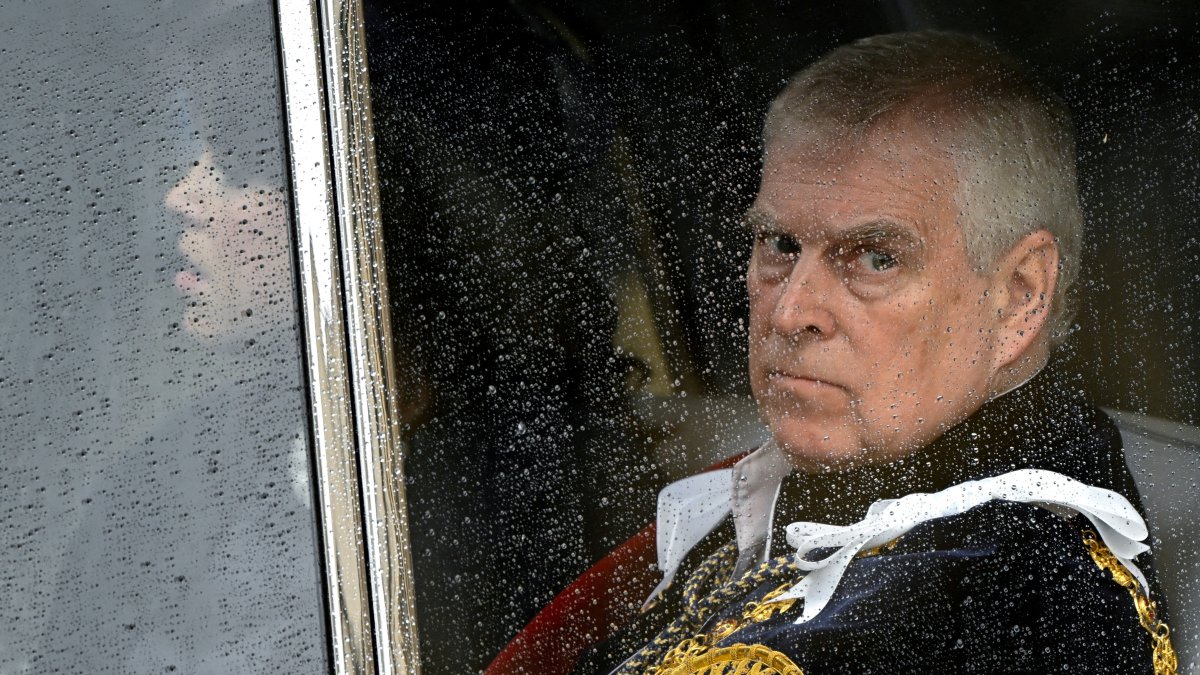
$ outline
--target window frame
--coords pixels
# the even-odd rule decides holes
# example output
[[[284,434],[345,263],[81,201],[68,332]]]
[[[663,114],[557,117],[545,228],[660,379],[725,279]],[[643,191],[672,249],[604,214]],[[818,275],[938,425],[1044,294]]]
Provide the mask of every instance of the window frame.
[[[308,386],[326,610],[333,672],[341,674],[420,673],[417,630],[396,392],[369,93],[361,1],[355,0],[278,0],[276,6],[291,188],[305,364]]]
[[[420,673],[412,559],[403,472],[404,447],[399,428],[396,370],[392,352],[388,296],[361,0],[276,0],[282,73],[306,371],[308,380],[320,535],[332,668],[335,673]]]

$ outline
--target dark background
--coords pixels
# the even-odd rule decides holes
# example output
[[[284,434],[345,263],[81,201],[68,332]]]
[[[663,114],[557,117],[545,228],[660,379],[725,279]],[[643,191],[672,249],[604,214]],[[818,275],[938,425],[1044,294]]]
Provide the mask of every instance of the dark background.
[[[1075,116],[1087,233],[1078,299],[1078,331],[1062,349],[1070,366],[1087,374],[1088,392],[1098,404],[1197,424],[1199,353],[1195,346],[1200,300],[1198,11],[1193,2],[1143,3],[1079,1],[1055,3],[856,2],[798,3],[700,2],[520,2],[462,6],[368,2],[368,48],[394,318],[406,391],[410,441],[407,466],[424,660],[432,673],[477,670],[555,593],[594,560],[652,518],[655,492],[696,454],[710,458],[745,449],[736,430],[747,408],[720,408],[716,402],[747,398],[744,271],[750,241],[737,222],[758,186],[761,114],[788,76],[837,44],[876,33],[925,28],[960,30],[986,36],[1013,53],[1066,99]],[[640,281],[656,330],[642,341],[661,352],[669,388],[650,386],[655,366],[613,343],[632,278]]]

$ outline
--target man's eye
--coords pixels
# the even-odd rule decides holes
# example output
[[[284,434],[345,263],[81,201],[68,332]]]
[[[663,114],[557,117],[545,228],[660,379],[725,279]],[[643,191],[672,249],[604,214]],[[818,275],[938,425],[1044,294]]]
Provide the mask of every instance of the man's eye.
[[[799,255],[801,251],[801,247],[800,243],[790,236],[786,235],[771,233],[763,233],[759,238],[762,243],[768,248],[771,253],[791,257]]]
[[[859,263],[865,268],[875,272],[883,272],[897,265],[898,261],[896,257],[884,251],[872,250],[866,250],[861,253],[858,258]]]

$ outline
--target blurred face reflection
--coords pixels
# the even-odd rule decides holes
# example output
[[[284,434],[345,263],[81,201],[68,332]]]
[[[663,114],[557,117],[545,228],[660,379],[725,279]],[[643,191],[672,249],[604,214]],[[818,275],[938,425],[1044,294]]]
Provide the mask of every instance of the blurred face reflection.
[[[230,184],[225,173],[218,167],[212,149],[206,149],[185,176],[165,195],[164,204],[169,210],[183,217],[186,223],[177,245],[188,265],[175,276],[175,285],[187,301],[183,323],[186,329],[197,337],[217,339],[239,339],[252,337],[284,320],[291,283],[286,220],[282,195],[278,189],[258,184]]]
[[[985,301],[989,280],[972,269],[957,218],[955,170],[949,159],[928,150],[916,133],[879,129],[859,146],[830,150],[807,141],[787,141],[767,152],[759,194],[747,217],[756,234],[749,272],[751,384],[761,412],[781,448],[801,470],[813,471],[895,459],[919,449],[979,407],[986,398],[992,374],[993,333]]]

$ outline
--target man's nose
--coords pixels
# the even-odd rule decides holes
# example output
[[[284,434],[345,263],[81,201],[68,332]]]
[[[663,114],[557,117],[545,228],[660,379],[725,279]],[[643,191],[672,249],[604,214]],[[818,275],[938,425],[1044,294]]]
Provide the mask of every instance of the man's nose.
[[[799,260],[794,266],[778,299],[772,318],[775,330],[782,335],[828,339],[834,335],[838,328],[836,317],[830,307],[834,282],[831,272],[809,261]]]

